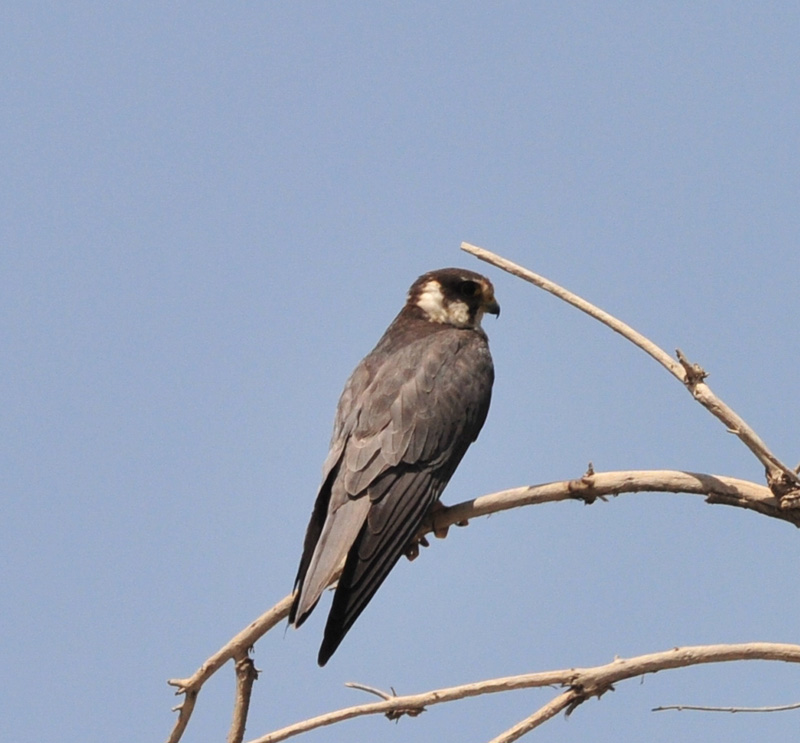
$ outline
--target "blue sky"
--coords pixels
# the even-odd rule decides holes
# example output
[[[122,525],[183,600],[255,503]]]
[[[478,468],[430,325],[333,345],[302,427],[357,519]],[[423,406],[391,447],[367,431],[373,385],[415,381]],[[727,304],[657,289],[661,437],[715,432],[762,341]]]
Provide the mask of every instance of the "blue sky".
[[[291,589],[341,386],[401,306],[409,283],[426,270],[455,264],[485,272],[494,281],[503,316],[486,321],[498,373],[487,425],[444,494],[451,503],[506,487],[577,477],[591,460],[597,470],[674,468],[764,480],[759,463],[661,368],[614,334],[564,304],[458,251],[462,239],[505,255],[587,297],[671,351],[678,347],[710,372],[709,382],[789,464],[797,464],[800,237],[800,9],[789,3],[321,3],[24,3],[11,0],[0,11],[3,197],[0,201],[0,357],[3,641],[0,645],[0,739],[138,742],[165,738],[174,720],[168,677],[187,676],[214,650]],[[325,670],[315,663],[327,604],[299,630],[271,632],[255,649],[259,669],[247,737],[365,698],[342,683],[356,681],[408,693],[500,675],[593,664],[685,644],[758,640],[796,642],[798,539],[792,526],[685,496],[640,494],[586,507],[569,503],[532,508],[477,521],[396,568]],[[798,668],[752,663],[671,672],[626,685],[535,732],[537,741],[796,740],[797,714],[746,716],[650,713],[658,703],[783,704],[800,700]],[[394,725],[378,717],[307,735],[307,740],[488,740],[547,701],[547,690],[461,702]],[[233,669],[225,669],[204,688],[185,742],[221,740],[230,719]]]

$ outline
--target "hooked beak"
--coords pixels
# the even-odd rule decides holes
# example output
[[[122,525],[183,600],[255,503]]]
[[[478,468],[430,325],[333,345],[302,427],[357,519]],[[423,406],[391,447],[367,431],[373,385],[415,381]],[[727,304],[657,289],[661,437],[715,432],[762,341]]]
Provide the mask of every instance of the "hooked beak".
[[[500,306],[493,296],[490,296],[484,303],[484,311],[487,313],[492,314],[499,317],[500,313]]]

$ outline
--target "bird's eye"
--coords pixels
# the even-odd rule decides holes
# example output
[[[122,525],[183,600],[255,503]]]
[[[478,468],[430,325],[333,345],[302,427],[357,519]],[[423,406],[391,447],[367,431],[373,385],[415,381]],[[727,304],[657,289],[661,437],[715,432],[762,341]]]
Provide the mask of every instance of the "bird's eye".
[[[459,291],[463,296],[468,297],[475,297],[480,291],[480,287],[476,282],[469,280],[464,280],[459,286]]]

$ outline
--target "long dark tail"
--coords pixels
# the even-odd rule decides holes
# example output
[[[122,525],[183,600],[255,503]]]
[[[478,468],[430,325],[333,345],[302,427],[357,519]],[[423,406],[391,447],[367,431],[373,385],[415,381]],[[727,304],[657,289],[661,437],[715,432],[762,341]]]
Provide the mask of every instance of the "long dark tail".
[[[324,666],[336,650],[345,636],[400,558],[415,535],[428,510],[443,488],[445,483],[436,483],[432,488],[431,475],[417,476],[412,486],[406,492],[404,498],[393,503],[374,503],[372,511],[349,553],[333,599],[318,657],[319,666]],[[375,520],[380,520],[383,515],[385,527],[374,532],[371,527]],[[383,505],[393,509],[391,514],[380,514]]]

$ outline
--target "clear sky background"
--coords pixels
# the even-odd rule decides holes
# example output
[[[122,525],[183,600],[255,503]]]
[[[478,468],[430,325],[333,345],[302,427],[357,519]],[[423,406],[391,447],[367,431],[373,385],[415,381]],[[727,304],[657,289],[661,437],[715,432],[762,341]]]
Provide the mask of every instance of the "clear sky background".
[[[411,282],[426,270],[455,264],[484,272],[494,281],[503,313],[486,321],[498,375],[487,425],[444,494],[449,503],[508,487],[579,477],[591,460],[597,470],[674,468],[764,480],[759,463],[658,365],[607,329],[549,296],[458,251],[462,239],[494,250],[572,289],[633,325],[671,352],[678,347],[710,371],[709,383],[792,466],[798,462],[800,207],[800,7],[792,3],[736,2],[484,3],[202,2],[7,2],[0,9],[2,188],[0,223],[1,624],[0,741],[163,741],[174,722],[168,677],[189,676],[210,653],[291,590],[342,384],[399,309]],[[366,698],[342,683],[356,681],[408,693],[501,675],[593,664],[685,644],[752,641],[799,642],[798,532],[788,524],[682,495],[640,494],[588,507],[566,502],[480,519],[396,568],[325,669],[315,665],[328,598],[300,631],[277,629],[256,645],[259,669],[247,737]],[[766,705],[800,701],[800,668],[753,662],[670,672],[627,683],[533,733],[536,741],[796,741],[800,712],[752,716],[649,712],[658,704]],[[460,702],[395,724],[373,717],[308,734],[308,741],[486,741],[531,712],[556,692],[542,689]],[[221,741],[229,724],[234,674],[226,667],[203,690],[185,742]]]

